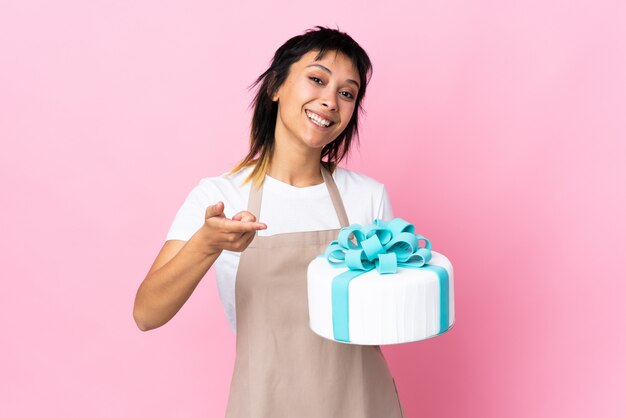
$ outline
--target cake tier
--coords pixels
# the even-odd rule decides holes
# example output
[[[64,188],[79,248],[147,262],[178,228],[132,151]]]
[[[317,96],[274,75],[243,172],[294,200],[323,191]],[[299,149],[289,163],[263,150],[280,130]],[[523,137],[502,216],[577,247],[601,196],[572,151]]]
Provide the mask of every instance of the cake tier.
[[[423,269],[403,268],[399,267],[396,274],[380,274],[375,270],[364,273],[350,281],[348,289],[348,309],[350,344],[370,345],[396,344],[420,340],[436,336],[442,332],[440,322],[441,315],[439,278],[435,272]],[[308,300],[311,329],[320,336],[334,340],[332,301],[332,282],[335,277],[349,269],[332,267],[324,257],[318,257],[308,265]],[[443,254],[432,251],[432,259],[427,264],[441,266],[447,270],[449,277],[449,297],[448,328],[454,324],[454,301],[453,270],[450,262]]]

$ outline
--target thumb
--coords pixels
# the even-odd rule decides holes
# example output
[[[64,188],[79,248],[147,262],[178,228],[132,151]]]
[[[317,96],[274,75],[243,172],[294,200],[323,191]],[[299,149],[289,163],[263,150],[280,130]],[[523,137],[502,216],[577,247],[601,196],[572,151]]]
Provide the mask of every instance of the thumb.
[[[223,215],[224,206],[223,202],[220,201],[216,203],[216,204],[208,206],[205,213],[205,217],[208,218]]]

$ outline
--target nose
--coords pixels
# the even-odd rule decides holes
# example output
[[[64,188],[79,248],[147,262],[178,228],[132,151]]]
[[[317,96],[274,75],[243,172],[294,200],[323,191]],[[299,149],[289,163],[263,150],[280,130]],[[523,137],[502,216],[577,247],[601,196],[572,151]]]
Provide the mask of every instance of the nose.
[[[325,107],[332,111],[336,111],[337,109],[337,99],[336,95],[332,89],[326,88],[321,98],[321,104]]]

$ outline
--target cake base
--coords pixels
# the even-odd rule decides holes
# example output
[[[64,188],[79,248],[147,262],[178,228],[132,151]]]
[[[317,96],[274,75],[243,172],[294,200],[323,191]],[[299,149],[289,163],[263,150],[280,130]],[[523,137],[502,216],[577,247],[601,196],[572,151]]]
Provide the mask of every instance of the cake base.
[[[439,278],[436,273],[425,269],[416,269],[399,267],[397,273],[381,275],[375,270],[364,273],[352,280],[349,285],[348,317],[350,342],[339,341],[334,338],[332,303],[332,280],[349,268],[334,268],[323,256],[317,258],[308,265],[308,296],[310,327],[318,335],[339,342],[364,345],[375,345],[398,344],[423,340],[440,335],[448,330],[454,323],[454,293],[452,264],[444,255],[433,251],[432,258],[428,264],[445,268],[449,276],[448,315],[448,325],[443,330],[440,323],[441,311]]]

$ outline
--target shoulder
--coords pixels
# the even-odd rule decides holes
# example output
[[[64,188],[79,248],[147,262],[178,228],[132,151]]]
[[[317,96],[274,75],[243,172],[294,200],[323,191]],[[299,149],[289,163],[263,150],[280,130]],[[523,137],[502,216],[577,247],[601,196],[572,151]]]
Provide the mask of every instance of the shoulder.
[[[355,188],[361,192],[367,190],[373,193],[382,193],[384,188],[384,184],[377,180],[371,177],[359,172],[341,167],[338,166],[333,173],[333,177],[338,187],[342,191],[351,191]]]
[[[250,188],[250,182],[244,184],[245,180],[251,170],[250,166],[233,173],[228,172],[215,176],[201,178],[196,187],[200,190],[205,191],[219,191],[228,192],[241,190],[247,187]]]
[[[231,217],[236,213],[246,208],[250,183],[243,184],[249,170],[244,169],[232,174],[226,173],[218,176],[202,178],[188,194],[175,216],[165,240],[180,240],[187,241],[203,225],[206,208],[220,201],[224,202],[224,212],[227,217]]]
[[[189,195],[188,199],[194,200],[203,207],[214,204],[219,201],[224,202],[226,215],[242,210],[242,205],[245,209],[251,182],[244,183],[247,176],[252,168],[245,168],[231,174],[227,172],[217,176],[204,177],[200,179]]]
[[[391,204],[385,187],[383,183],[371,177],[356,171],[346,169],[338,166],[333,173],[334,178],[340,193],[351,223],[368,224],[377,218],[388,220],[392,215]]]

